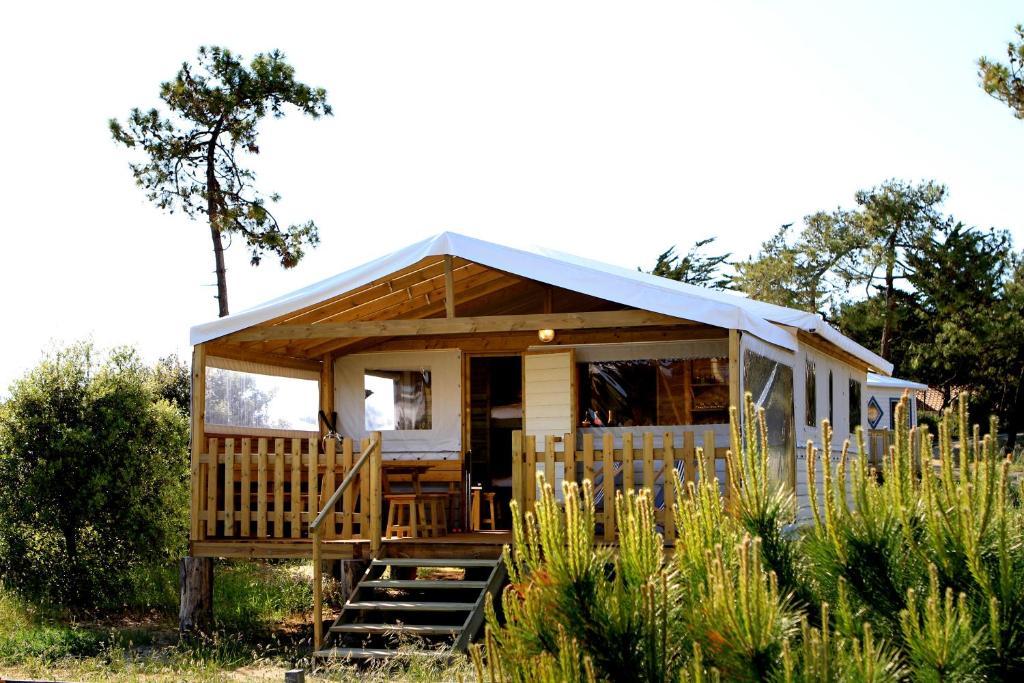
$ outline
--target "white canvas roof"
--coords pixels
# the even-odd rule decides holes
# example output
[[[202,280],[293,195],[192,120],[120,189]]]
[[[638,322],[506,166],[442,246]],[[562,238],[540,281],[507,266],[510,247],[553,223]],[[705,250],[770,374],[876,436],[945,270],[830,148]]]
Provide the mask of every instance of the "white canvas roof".
[[[919,383],[904,379],[872,373],[868,373],[866,385],[870,387],[893,389],[926,390],[929,388],[927,384]]]
[[[893,365],[831,328],[819,315],[755,301],[737,294],[707,289],[621,267],[541,248],[527,249],[509,247],[452,232],[445,232],[337,275],[236,314],[194,326],[190,334],[191,344],[199,344],[249,327],[345,293],[430,257],[450,255],[537,281],[633,307],[728,329],[742,330],[783,348],[795,350],[797,343],[794,334],[780,325],[816,334],[883,373],[891,373]]]

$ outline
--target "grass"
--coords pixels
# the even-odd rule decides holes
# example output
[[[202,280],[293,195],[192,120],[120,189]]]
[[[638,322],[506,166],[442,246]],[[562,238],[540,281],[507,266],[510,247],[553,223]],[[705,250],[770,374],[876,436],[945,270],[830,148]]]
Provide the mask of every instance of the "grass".
[[[214,600],[216,621],[215,634],[202,639],[179,641],[176,629],[177,597],[176,567],[167,567],[140,573],[135,593],[118,615],[91,615],[75,614],[37,607],[0,588],[0,678],[14,676],[68,680],[164,681],[283,680],[283,671],[298,667],[307,669],[307,681],[427,681],[472,679],[472,670],[465,658],[436,661],[419,657],[367,665],[333,663],[310,675],[312,589],[309,563],[238,561],[217,565]]]

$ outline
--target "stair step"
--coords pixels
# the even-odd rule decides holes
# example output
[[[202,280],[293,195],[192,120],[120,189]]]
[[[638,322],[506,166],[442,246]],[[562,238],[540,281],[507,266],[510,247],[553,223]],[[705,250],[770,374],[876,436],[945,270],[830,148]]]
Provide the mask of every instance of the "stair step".
[[[408,589],[483,589],[486,585],[486,581],[446,580],[431,580],[422,579],[418,580],[366,580],[358,584],[362,587]]]
[[[501,560],[499,558],[493,559],[445,559],[433,558],[423,559],[401,558],[386,558],[372,560],[372,566],[417,567],[493,567]]]
[[[370,633],[374,634],[387,633],[408,633],[418,635],[457,635],[461,630],[461,626],[443,625],[419,625],[398,623],[394,624],[347,624],[332,626],[329,631],[337,633]]]
[[[453,655],[450,650],[395,650],[383,648],[357,648],[333,647],[319,650],[314,653],[315,657],[322,658],[351,659],[389,659],[397,657],[410,657],[414,656],[435,657],[444,657]]]
[[[344,610],[382,610],[405,611],[439,611],[452,612],[472,610],[476,604],[472,602],[440,602],[418,601],[358,601],[356,602],[347,602],[344,606]]]

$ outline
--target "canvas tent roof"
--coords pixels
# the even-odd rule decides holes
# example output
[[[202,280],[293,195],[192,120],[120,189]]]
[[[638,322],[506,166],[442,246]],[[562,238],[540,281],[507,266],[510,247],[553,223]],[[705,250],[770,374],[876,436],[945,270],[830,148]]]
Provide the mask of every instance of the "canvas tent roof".
[[[872,373],[868,373],[866,382],[869,387],[873,387],[893,389],[928,390],[928,385],[904,379]]]
[[[233,333],[340,295],[428,258],[448,255],[547,284],[640,309],[724,328],[742,330],[791,351],[796,348],[795,336],[787,327],[818,335],[876,370],[887,374],[893,370],[890,363],[847,338],[830,326],[818,315],[756,301],[737,294],[707,289],[596,261],[541,248],[527,249],[510,247],[452,232],[445,232],[319,282],[233,315],[195,326],[190,331],[191,344],[198,344]]]

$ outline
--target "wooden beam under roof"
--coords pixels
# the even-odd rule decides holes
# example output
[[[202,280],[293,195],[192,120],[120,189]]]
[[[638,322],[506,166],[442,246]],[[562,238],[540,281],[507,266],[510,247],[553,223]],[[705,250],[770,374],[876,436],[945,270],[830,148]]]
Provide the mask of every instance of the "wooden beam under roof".
[[[306,317],[297,322],[305,324],[377,319],[383,317],[425,317],[443,309],[443,277],[435,277],[418,283],[404,290],[398,290],[364,305],[314,318]],[[473,264],[455,270],[459,277],[456,281],[458,290],[464,287],[474,287],[482,283],[508,279],[502,273],[489,270]],[[314,344],[299,345],[279,341],[275,342],[247,343],[247,347],[271,353],[295,353],[303,356]],[[261,323],[259,327],[266,327],[271,323]],[[295,320],[287,324],[298,324]]]
[[[522,281],[514,279],[499,273],[488,273],[489,280],[481,285],[462,291],[459,299],[463,305],[479,301],[487,300],[494,296],[500,296],[522,291],[524,286],[529,286],[530,281]],[[300,353],[318,353],[335,352],[339,355],[353,352],[355,350],[376,344],[389,338],[372,337],[366,338],[332,340],[326,343],[321,340],[317,340],[316,345],[307,350],[301,347],[295,352]],[[429,308],[415,311],[408,317],[425,318],[437,315],[441,312],[436,303]]]
[[[448,319],[400,319],[357,321],[303,325],[281,325],[252,328],[229,335],[227,339],[235,341],[251,341],[307,339],[324,339],[350,337],[412,336],[487,333],[547,329],[588,329],[669,325],[681,322],[678,318],[641,310],[616,311],[467,317]]]
[[[444,256],[444,273],[445,295],[445,305],[446,317],[450,319],[455,318],[455,292],[453,270],[453,258],[449,255]]]

